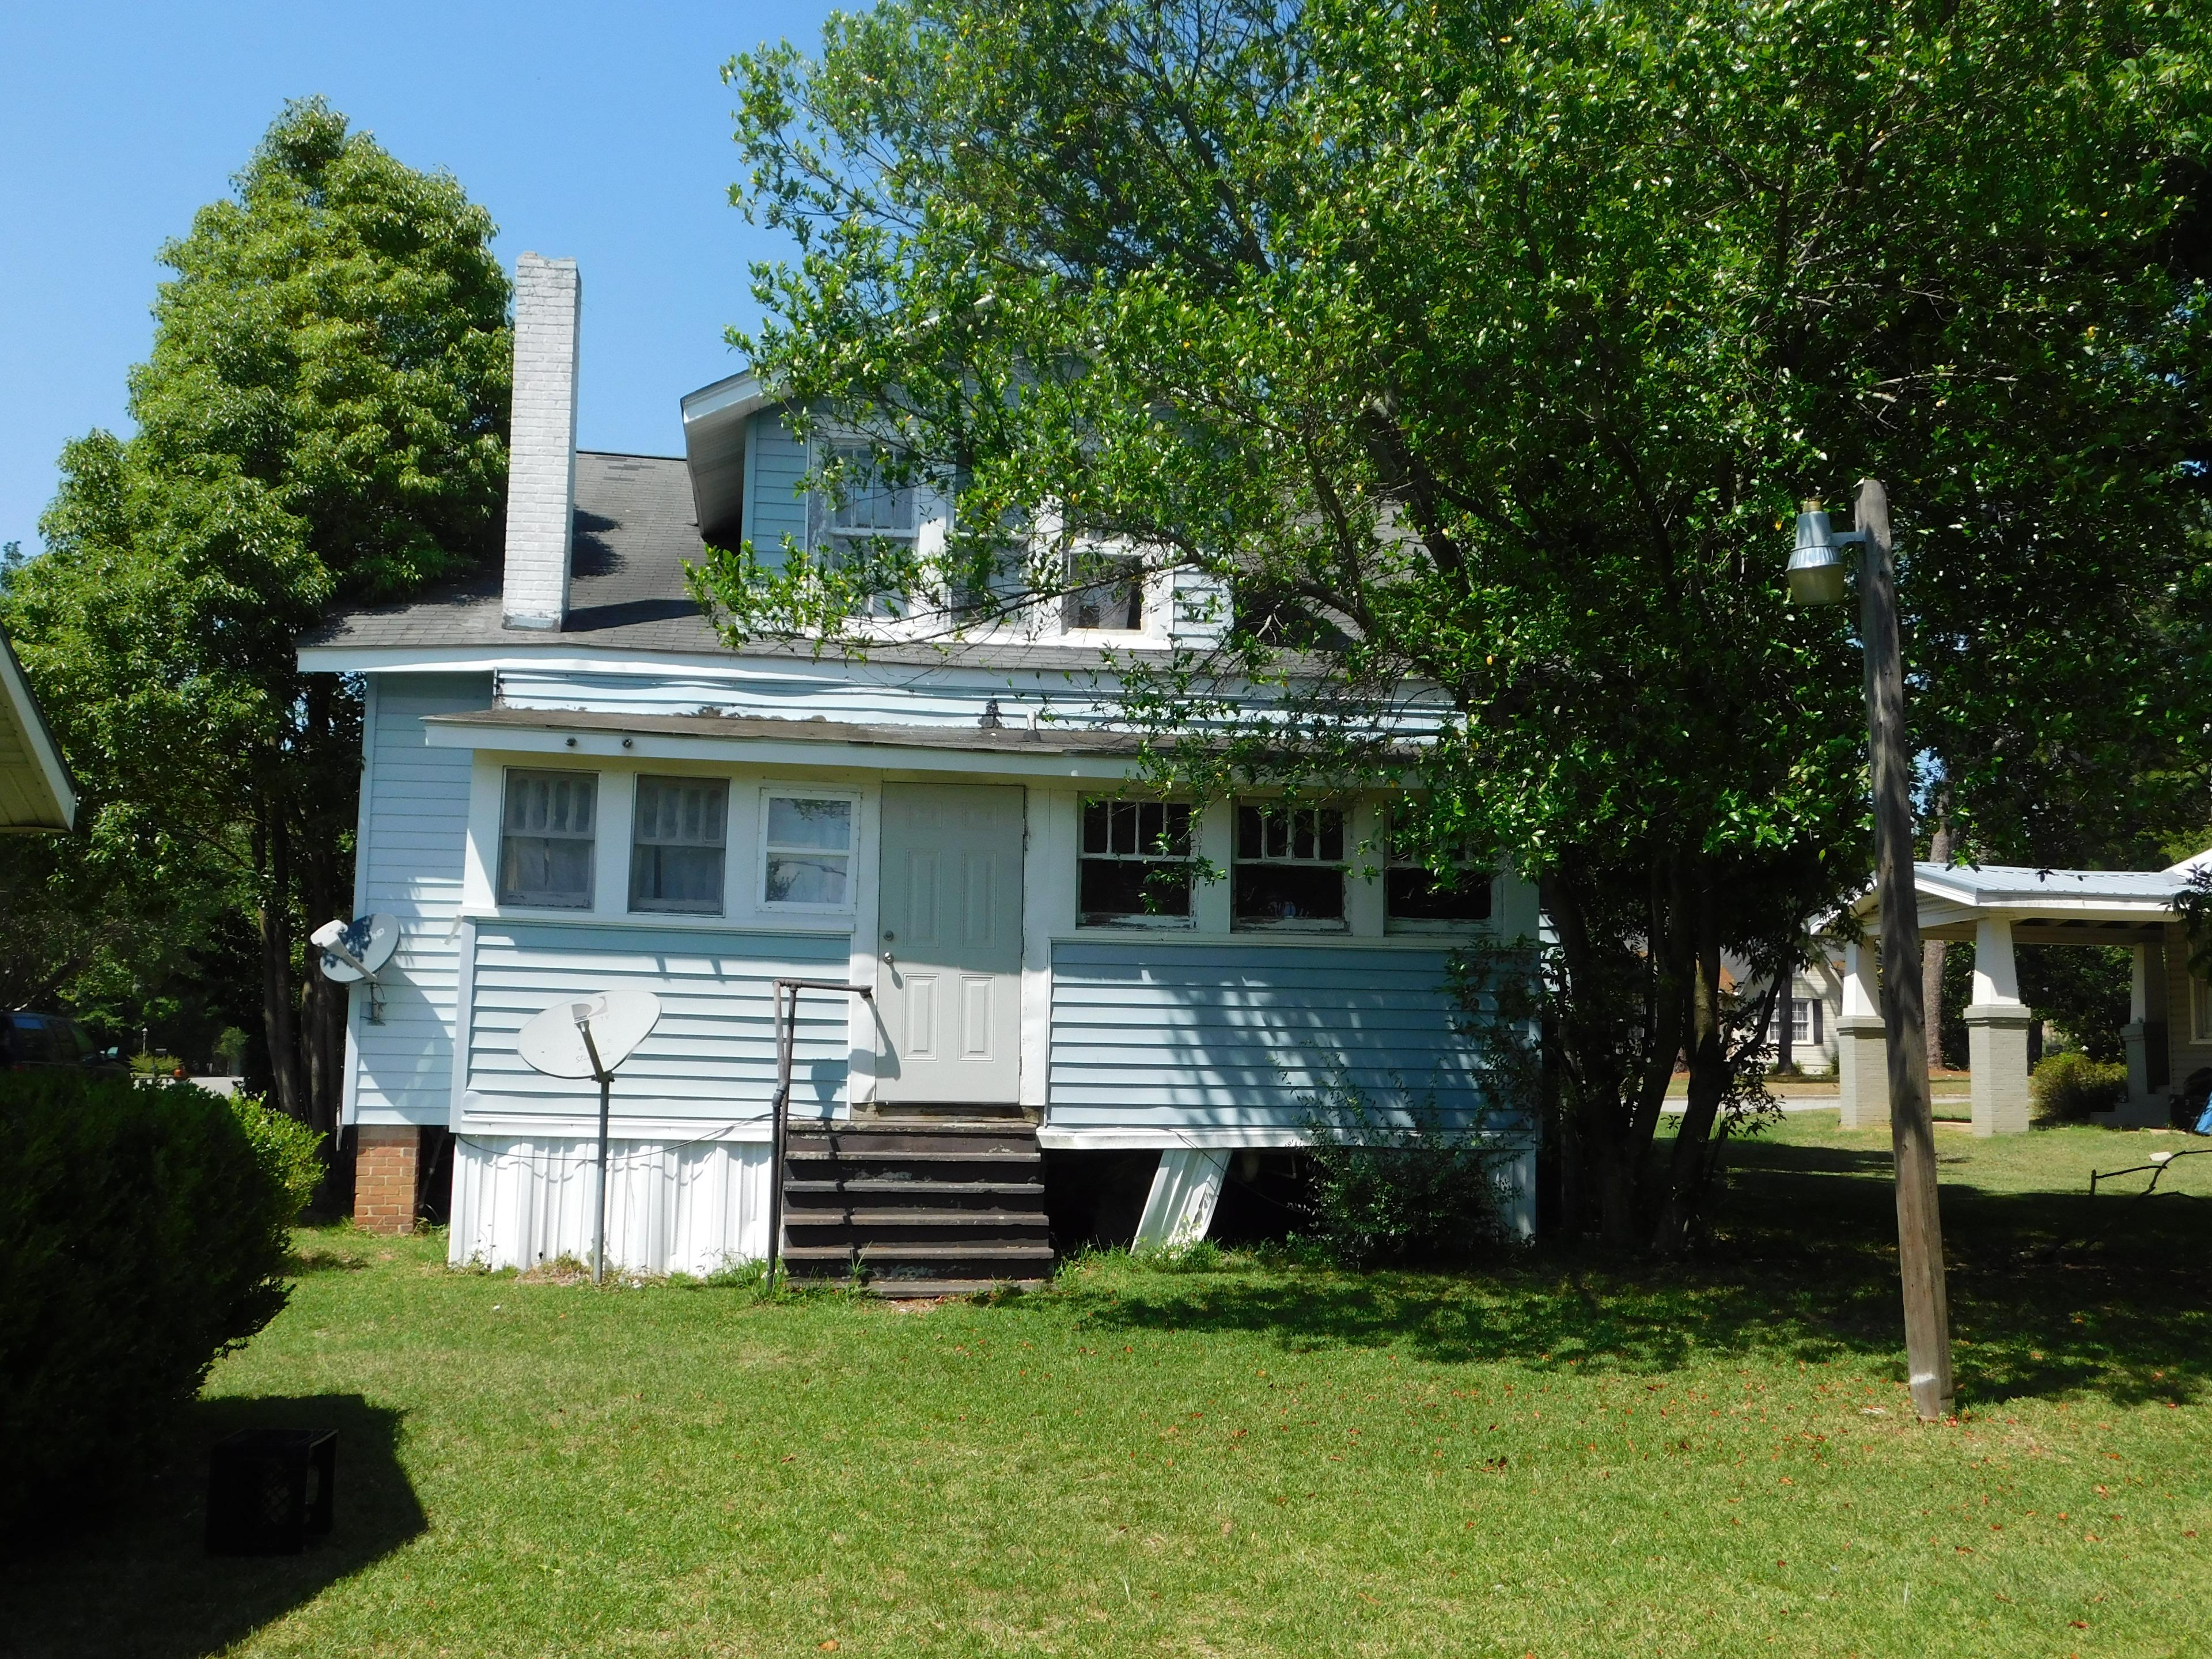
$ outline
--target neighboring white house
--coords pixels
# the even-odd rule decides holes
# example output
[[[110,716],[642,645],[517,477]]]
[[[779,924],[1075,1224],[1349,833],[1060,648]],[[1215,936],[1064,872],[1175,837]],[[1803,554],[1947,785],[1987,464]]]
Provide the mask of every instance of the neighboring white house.
[[[0,633],[0,833],[52,833],[73,828],[77,799],[65,762],[3,631]]]
[[[513,447],[504,570],[407,603],[339,615],[299,653],[304,670],[362,675],[368,696],[356,908],[397,916],[403,940],[375,999],[354,996],[343,1112],[380,1182],[410,1178],[424,1130],[455,1135],[452,1255],[517,1265],[587,1248],[597,1091],[533,1073],[517,1055],[519,1026],[557,998],[623,985],[657,992],[667,1012],[617,1083],[610,1256],[637,1270],[699,1269],[766,1253],[773,980],[799,976],[869,986],[874,1001],[807,993],[797,1026],[794,1111],[817,1126],[794,1147],[793,1244],[951,1279],[990,1276],[928,1228],[956,1226],[963,1206],[999,1216],[1007,1278],[1036,1272],[1039,1156],[1163,1153],[1145,1221],[1150,1237],[1203,1232],[1231,1153],[1294,1147],[1305,1139],[1316,1091],[1346,1081],[1389,1103],[1424,1095],[1467,1121],[1480,1105],[1477,1054],[1454,1029],[1446,961],[1455,946],[1537,936],[1534,890],[1508,870],[1438,895],[1417,869],[1375,868],[1387,800],[1164,802],[1137,789],[1137,742],[1113,725],[1112,653],[1167,650],[1182,627],[1218,627],[1168,590],[1122,591],[951,648],[887,636],[860,661],[776,644],[727,648],[688,595],[684,567],[716,544],[941,534],[945,504],[922,489],[876,489],[833,512],[797,489],[811,457],[747,374],[685,397],[683,459],[574,450],[579,287],[574,263],[524,256],[518,274]],[[929,1219],[907,1222],[851,1194],[913,1179],[928,1146],[953,1170]],[[1532,1137],[1507,1132],[1509,1223],[1533,1229]],[[928,1141],[948,1119],[976,1133]]]

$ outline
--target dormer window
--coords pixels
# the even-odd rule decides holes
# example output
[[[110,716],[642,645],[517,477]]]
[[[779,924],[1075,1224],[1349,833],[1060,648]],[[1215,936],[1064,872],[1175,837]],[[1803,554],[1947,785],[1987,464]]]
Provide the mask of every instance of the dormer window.
[[[863,444],[830,444],[824,453],[824,465],[834,465],[841,475],[841,498],[834,500],[817,495],[813,505],[816,544],[838,568],[854,572],[901,560],[910,563],[920,528],[918,489],[912,482],[887,478],[872,448]],[[899,595],[885,592],[871,596],[866,613],[879,616],[900,615]]]
[[[1141,632],[1145,626],[1143,562],[1137,556],[1079,550],[1070,553],[1069,581],[1080,584],[1067,593],[1065,603],[1065,626],[1072,631]]]

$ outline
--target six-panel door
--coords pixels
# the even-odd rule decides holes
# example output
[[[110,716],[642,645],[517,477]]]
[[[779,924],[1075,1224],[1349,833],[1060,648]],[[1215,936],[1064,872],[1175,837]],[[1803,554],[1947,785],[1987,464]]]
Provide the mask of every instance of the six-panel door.
[[[1018,1099],[1018,1036],[1024,823],[1024,790],[1017,787],[888,784],[883,787],[878,1003],[887,1052],[878,1059],[879,1104],[1008,1104]]]

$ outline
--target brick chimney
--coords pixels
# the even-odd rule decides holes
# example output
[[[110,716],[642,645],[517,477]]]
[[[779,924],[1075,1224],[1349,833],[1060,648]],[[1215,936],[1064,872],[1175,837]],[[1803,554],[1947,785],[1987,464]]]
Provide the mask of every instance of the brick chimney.
[[[574,523],[576,428],[576,391],[580,288],[577,263],[524,252],[516,267],[509,474],[502,595],[502,621],[509,628],[556,631],[562,627],[568,605]]]

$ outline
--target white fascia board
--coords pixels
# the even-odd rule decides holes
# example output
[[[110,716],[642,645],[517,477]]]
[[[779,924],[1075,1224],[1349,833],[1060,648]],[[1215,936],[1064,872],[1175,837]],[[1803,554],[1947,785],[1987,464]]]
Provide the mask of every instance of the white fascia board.
[[[680,400],[682,418],[687,425],[719,415],[741,419],[764,406],[768,401],[757,374],[749,368],[684,395]]]
[[[37,763],[40,781],[53,809],[53,823],[39,827],[66,831],[73,829],[78,799],[70,774],[35,696],[4,634],[0,631],[0,690],[3,690],[27,749]]]
[[[428,745],[514,754],[625,760],[677,760],[740,764],[754,767],[1107,781],[1121,781],[1137,775],[1138,757],[1070,754],[1027,755],[1001,750],[962,750],[919,744],[910,748],[884,743],[854,744],[781,738],[726,738],[599,730],[566,732],[548,728],[520,728],[503,724],[476,726],[451,719],[424,726]]]

